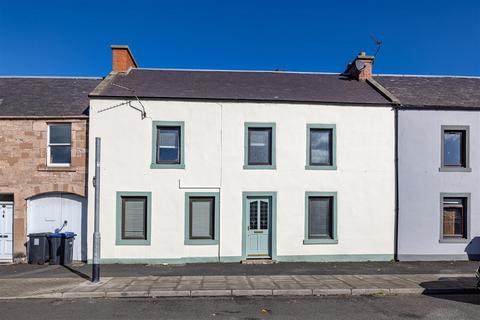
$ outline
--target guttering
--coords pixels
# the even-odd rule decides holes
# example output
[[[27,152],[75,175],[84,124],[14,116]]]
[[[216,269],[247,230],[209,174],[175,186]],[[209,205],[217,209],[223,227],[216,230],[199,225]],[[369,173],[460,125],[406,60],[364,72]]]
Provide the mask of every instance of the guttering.
[[[79,119],[86,120],[90,117],[86,115],[79,115],[75,116],[0,116],[0,120],[23,120],[21,119],[29,120],[33,120],[60,119]]]
[[[175,101],[194,102],[217,103],[266,103],[289,104],[331,105],[334,106],[357,107],[392,107],[392,103],[387,102],[377,103],[344,102],[319,101],[297,100],[285,100],[277,99],[279,100],[261,99],[244,99],[222,98],[190,98],[168,97],[152,97],[138,96],[139,99],[149,101]],[[132,96],[103,96],[90,94],[89,99],[108,100],[119,100],[136,99]]]
[[[480,106],[470,106],[472,107],[464,106],[453,106],[431,105],[414,105],[402,104],[396,107],[400,110],[431,111],[480,111]]]

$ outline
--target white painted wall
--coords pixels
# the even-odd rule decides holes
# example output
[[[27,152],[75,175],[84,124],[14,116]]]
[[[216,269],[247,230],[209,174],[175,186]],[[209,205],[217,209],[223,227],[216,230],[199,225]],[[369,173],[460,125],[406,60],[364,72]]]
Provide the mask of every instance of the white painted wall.
[[[272,103],[231,103],[164,101],[143,101],[148,117],[142,121],[139,112],[126,106],[99,113],[100,109],[117,104],[123,101],[92,99],[90,111],[90,138],[89,184],[93,178],[95,137],[102,137],[101,229],[102,237],[102,259],[164,259],[190,257],[214,257],[218,255],[218,246],[184,246],[184,192],[215,190],[179,190],[179,179],[182,186],[198,187],[202,186],[221,187],[220,256],[241,256],[242,191],[277,191],[277,256],[306,255],[341,255],[394,254],[394,112],[388,107],[359,107]],[[116,191],[152,191],[152,240],[150,246],[115,246]],[[338,244],[303,245],[305,213],[305,191],[338,191]],[[150,169],[152,146],[152,121],[185,121],[185,169]],[[244,170],[244,122],[276,122],[276,170]],[[337,124],[337,170],[305,170],[306,158],[306,123]],[[94,188],[89,188],[89,236],[93,228]]]
[[[480,178],[479,162],[480,154],[477,147],[480,134],[480,112],[473,111],[409,110],[401,110],[399,114],[399,183],[399,243],[398,254],[400,260],[458,260],[477,259],[480,253],[480,214],[478,210],[480,203],[478,196],[478,185]],[[470,208],[466,208],[470,218],[467,224],[469,231],[469,238],[462,242],[454,243],[440,242],[441,216],[440,193],[470,193]],[[442,142],[441,131],[442,125],[469,126],[469,155],[471,172],[445,172],[438,170],[441,166],[441,146]]]

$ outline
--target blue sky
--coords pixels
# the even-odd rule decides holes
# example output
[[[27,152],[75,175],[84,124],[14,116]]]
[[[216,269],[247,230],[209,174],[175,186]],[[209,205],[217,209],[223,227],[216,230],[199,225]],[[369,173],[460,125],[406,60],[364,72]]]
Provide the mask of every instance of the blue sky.
[[[111,70],[110,44],[128,44],[141,67],[163,68],[269,70],[340,72],[359,50],[372,54],[375,50],[371,35],[384,41],[374,67],[374,73],[419,74],[480,75],[480,0],[454,1],[390,1],[350,0],[322,1],[283,0],[201,1],[142,1],[81,1],[16,1],[2,0],[0,4],[0,75],[29,75],[104,76]]]

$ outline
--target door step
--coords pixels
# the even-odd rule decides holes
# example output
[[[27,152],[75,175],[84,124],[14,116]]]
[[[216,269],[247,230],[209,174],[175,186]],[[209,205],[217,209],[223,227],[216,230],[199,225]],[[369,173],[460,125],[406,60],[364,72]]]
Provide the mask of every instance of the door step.
[[[247,260],[243,260],[242,259],[241,264],[256,265],[262,265],[273,264],[277,262],[270,259],[249,259]]]

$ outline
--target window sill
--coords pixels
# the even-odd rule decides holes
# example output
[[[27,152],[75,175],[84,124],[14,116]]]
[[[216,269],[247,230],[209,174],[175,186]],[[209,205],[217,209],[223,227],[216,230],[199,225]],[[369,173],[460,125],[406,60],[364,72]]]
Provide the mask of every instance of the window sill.
[[[439,170],[441,172],[471,172],[472,170],[471,168],[459,167],[440,167]]]
[[[243,169],[250,170],[276,170],[276,165],[245,165],[244,164]]]
[[[120,246],[125,245],[144,246],[150,246],[150,239],[144,240],[137,240],[131,239],[127,240],[121,239],[117,239],[115,244]]]
[[[184,245],[218,245],[219,241],[217,240],[200,239],[196,240],[186,239],[185,238]]]
[[[458,243],[469,243],[470,241],[470,239],[460,238],[454,238],[452,239],[441,239],[440,238],[439,243],[443,243],[447,244],[449,243],[453,244]]]
[[[308,245],[325,244],[338,244],[338,239],[304,239],[303,242],[304,245]]]
[[[306,165],[305,168],[307,170],[337,170],[337,166],[335,165],[330,166],[316,165]]]
[[[151,163],[150,168],[151,169],[185,169],[185,164],[165,164]]]
[[[75,172],[78,170],[74,167],[68,166],[43,166],[37,168],[37,171],[48,172]]]

